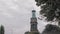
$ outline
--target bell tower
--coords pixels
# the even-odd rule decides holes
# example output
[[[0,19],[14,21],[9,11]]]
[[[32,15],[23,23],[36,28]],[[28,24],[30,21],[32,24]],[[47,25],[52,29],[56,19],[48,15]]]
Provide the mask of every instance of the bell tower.
[[[37,28],[37,19],[35,13],[37,12],[34,10],[32,10],[32,15],[30,23],[31,26],[30,31],[38,31]]]
[[[34,10],[32,10],[32,16],[30,22],[30,32],[28,31],[29,32],[25,32],[25,34],[40,34],[37,28],[37,23],[38,25],[36,15],[35,13],[37,12]]]

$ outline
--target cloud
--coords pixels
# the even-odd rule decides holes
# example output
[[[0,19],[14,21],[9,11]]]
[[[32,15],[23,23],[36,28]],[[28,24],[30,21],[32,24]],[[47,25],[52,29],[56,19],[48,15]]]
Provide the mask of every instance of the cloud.
[[[30,25],[31,12],[33,8],[36,10],[38,10],[40,9],[36,7],[38,6],[36,6],[34,0],[0,0],[0,24],[3,24],[5,27],[5,34],[24,34],[24,32],[29,31]],[[45,25],[43,23],[39,23],[41,27],[42,25],[41,24]],[[38,13],[38,11],[37,12],[37,16],[39,16]],[[42,29],[40,27],[38,28]]]

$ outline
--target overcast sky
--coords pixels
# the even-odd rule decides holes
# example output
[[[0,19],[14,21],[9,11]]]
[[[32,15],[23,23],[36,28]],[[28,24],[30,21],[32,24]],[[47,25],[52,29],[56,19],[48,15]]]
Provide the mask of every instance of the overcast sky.
[[[35,1],[33,0],[0,0],[0,26],[1,24],[4,25],[5,29],[5,34],[25,34],[23,33],[30,30],[30,23],[31,13],[32,9],[35,9],[36,10],[36,14],[38,18],[39,16],[39,8],[35,5]],[[38,21],[38,25],[39,33],[40,31],[41,33],[44,28],[45,24],[43,21],[39,20]]]

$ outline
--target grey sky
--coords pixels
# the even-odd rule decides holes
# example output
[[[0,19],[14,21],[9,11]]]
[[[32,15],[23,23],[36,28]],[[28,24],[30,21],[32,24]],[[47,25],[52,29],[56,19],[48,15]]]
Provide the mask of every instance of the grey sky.
[[[0,0],[0,26],[1,24],[4,25],[5,29],[5,34],[25,34],[23,33],[30,30],[30,23],[31,13],[32,9],[34,9],[38,12],[36,13],[38,18],[39,14],[39,8],[35,5],[35,1],[33,0]],[[44,29],[45,23],[42,21],[38,20],[38,28],[40,32]]]

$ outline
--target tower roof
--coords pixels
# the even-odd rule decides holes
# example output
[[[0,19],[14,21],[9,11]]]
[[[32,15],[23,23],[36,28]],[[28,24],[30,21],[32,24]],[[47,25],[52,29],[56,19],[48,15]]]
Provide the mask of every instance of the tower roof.
[[[34,10],[32,10],[32,12],[37,12]]]

